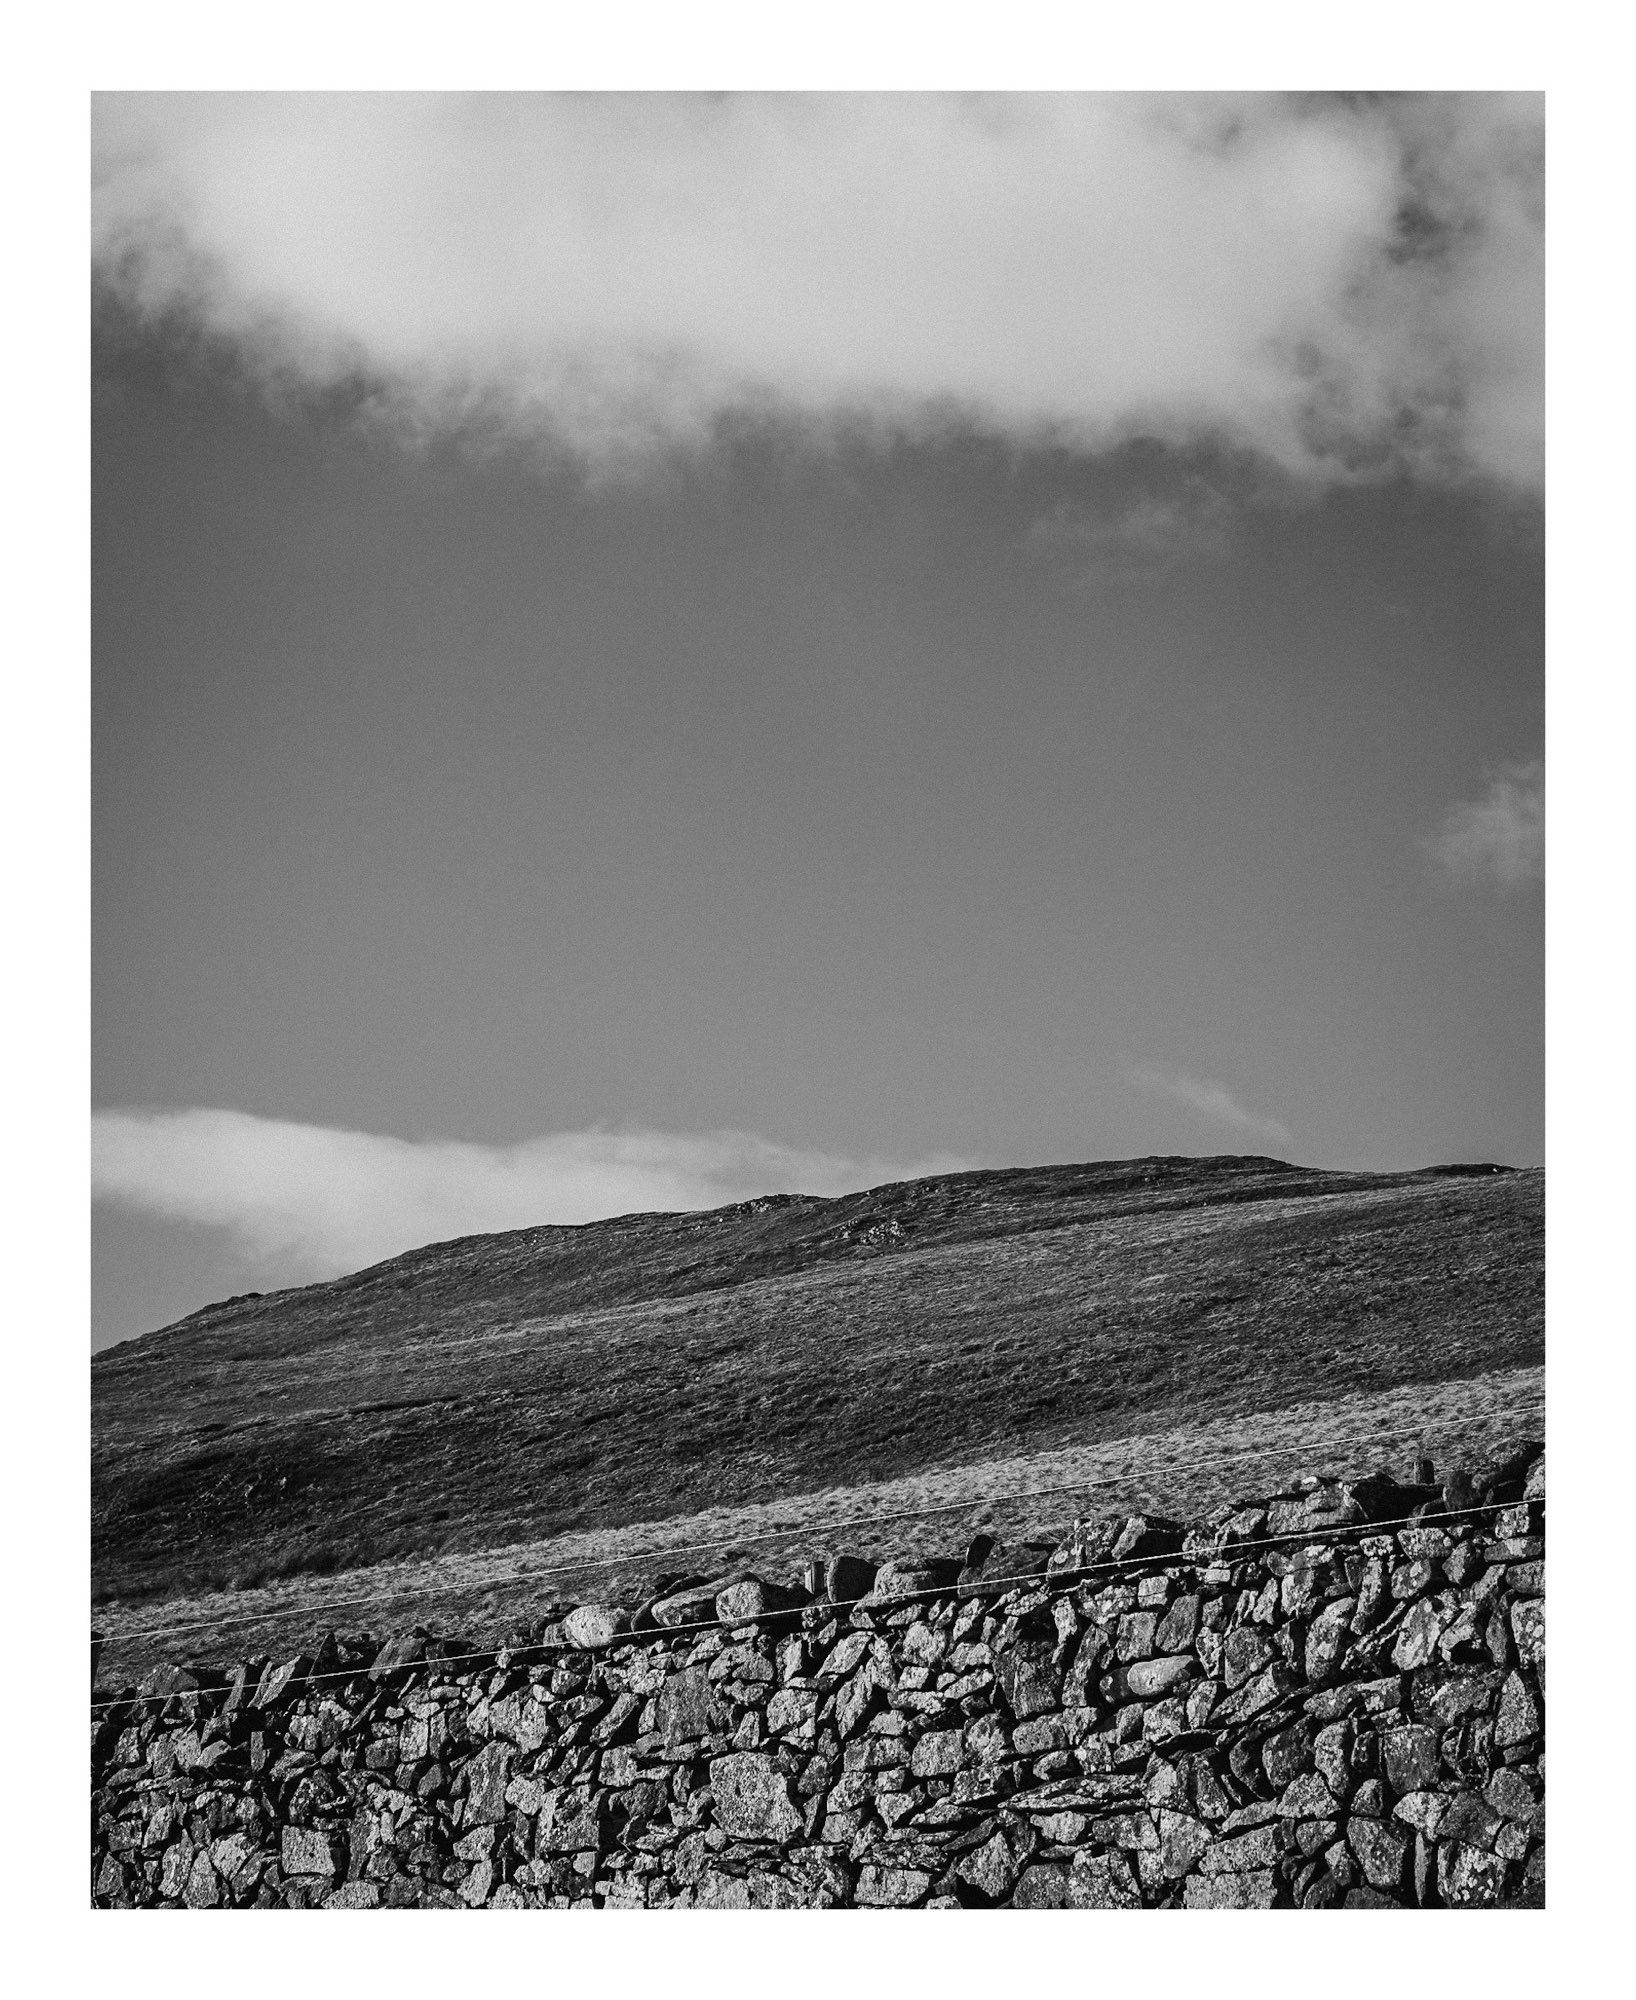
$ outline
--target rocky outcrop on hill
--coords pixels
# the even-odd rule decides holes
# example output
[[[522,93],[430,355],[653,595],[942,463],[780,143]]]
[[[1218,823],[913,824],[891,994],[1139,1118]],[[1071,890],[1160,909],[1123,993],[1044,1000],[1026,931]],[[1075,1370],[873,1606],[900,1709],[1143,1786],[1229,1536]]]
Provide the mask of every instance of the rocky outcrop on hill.
[[[381,1644],[330,1635],[313,1657],[163,1669],[92,1706],[93,1902],[100,1906],[989,1907],[1477,1907],[1542,1903],[1544,1891],[1544,1458],[1536,1446],[1477,1476],[1316,1480],[1255,1504],[1233,1503],[1193,1527],[1146,1515],[1083,1527],[1060,1547],[1005,1548],[982,1536],[959,1558],[879,1566],[832,1552],[800,1579],[664,1577],[641,1606],[576,1605],[514,1646],[482,1653],[417,1630]]]

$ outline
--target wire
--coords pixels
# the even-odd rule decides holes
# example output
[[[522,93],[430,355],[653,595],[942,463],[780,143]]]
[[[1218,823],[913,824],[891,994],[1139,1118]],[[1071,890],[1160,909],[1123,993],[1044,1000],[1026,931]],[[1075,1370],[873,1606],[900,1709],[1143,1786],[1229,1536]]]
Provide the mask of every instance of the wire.
[[[134,1627],[101,1636],[104,1647],[191,1631],[263,1624],[291,1618],[320,1618],[327,1612],[366,1605],[462,1593],[475,1594],[509,1586],[706,1552],[724,1547],[746,1547],[830,1534],[841,1529],[884,1526],[888,1522],[999,1507],[1072,1493],[1090,1494],[1100,1487],[1130,1484],[1126,1481],[1094,1478],[1004,1495],[979,1495],[963,1500],[805,1524],[748,1535],[724,1534],[708,1541],[661,1545],[476,1579],[431,1582],[301,1605],[275,1606],[225,1617],[205,1617],[163,1625]],[[1190,1474],[1278,1454],[1283,1447],[1270,1445],[1220,1455],[1205,1467],[1189,1467]],[[1351,1437],[1330,1437],[1287,1448],[1304,1456],[1317,1451],[1337,1450],[1363,1442]],[[1426,1434],[1424,1428],[1372,1437],[1367,1449],[1418,1441]]]
[[[798,1618],[811,1606],[799,1606],[740,1621],[711,1620],[652,1628],[652,1632],[624,1632],[601,1644],[583,1647],[567,1640],[485,1648],[407,1663],[387,1673],[409,1673],[478,1660],[493,1662],[497,1653],[581,1655],[629,1646],[642,1647],[695,1633],[736,1630]],[[1360,1522],[1316,1532],[1311,1528],[1226,1545],[1204,1556],[1182,1559],[1183,1566],[1203,1570],[1253,1551],[1293,1541],[1314,1545],[1348,1536],[1365,1537],[1403,1526],[1440,1526],[1447,1521],[1506,1511],[1522,1502],[1493,1502],[1422,1518],[1407,1515],[1376,1522]],[[1145,1568],[1175,1562],[1176,1552],[1103,1561],[1054,1572],[1016,1572],[990,1579],[980,1577],[965,1587],[965,1601],[979,1600],[1021,1584],[1046,1584],[1058,1592],[1099,1574]],[[860,1607],[893,1612],[913,1603],[950,1597],[955,1587],[946,1585],[873,1600],[868,1596],[832,1603],[816,1599],[813,1604],[836,1616]],[[207,1690],[179,1690],[173,1696],[126,1694],[91,1701],[92,1710],[131,1705],[141,1701],[165,1702],[211,1692]],[[319,1682],[370,1678],[374,1667],[360,1663],[350,1668],[308,1675],[297,1684],[303,1689]]]

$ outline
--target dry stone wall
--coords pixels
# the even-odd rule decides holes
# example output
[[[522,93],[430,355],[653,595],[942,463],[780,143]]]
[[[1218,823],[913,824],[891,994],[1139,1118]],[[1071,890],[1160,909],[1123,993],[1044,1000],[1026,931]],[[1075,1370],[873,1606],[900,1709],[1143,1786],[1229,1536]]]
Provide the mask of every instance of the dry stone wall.
[[[232,1672],[169,1666],[93,1708],[93,1902],[100,1906],[479,1907],[1320,1907],[1540,1905],[1544,1891],[1544,1457],[1535,1446],[1475,1477],[1305,1481],[1268,1501],[1228,1506],[1192,1528],[1146,1515],[1084,1529],[1058,1549],[974,1543],[960,1560],[879,1566],[832,1552],[794,1584],[753,1577],[667,1579],[640,1608],[581,1604],[515,1646],[482,1653],[418,1630],[381,1644],[330,1635],[313,1657],[240,1663]]]

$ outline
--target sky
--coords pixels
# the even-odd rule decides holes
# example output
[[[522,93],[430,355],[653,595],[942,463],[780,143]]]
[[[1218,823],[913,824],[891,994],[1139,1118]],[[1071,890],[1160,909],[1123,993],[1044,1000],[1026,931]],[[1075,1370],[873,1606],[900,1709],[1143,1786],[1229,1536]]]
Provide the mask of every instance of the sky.
[[[1543,1157],[1543,117],[1539,98],[326,96],[100,96],[93,111],[93,1345],[141,1334],[217,1297],[335,1274],[442,1236],[802,1189],[823,1193],[966,1166],[1234,1151],[1366,1169]]]

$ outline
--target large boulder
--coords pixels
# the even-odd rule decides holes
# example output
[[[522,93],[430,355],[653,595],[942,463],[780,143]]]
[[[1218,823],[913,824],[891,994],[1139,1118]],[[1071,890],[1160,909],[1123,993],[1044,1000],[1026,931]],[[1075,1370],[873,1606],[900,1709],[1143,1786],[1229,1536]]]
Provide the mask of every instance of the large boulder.
[[[799,1609],[807,1600],[805,1591],[750,1575],[727,1586],[715,1599],[715,1613],[721,1623],[732,1626],[754,1623]]]
[[[714,1621],[717,1596],[739,1578],[721,1577],[713,1580],[684,1585],[651,1600],[645,1608],[650,1614],[655,1625],[662,1628],[708,1624]]]
[[[954,1591],[964,1566],[956,1559],[910,1558],[890,1561],[879,1569],[865,1604],[885,1606]]]
[[[563,1622],[564,1635],[571,1645],[583,1650],[596,1650],[607,1646],[630,1629],[630,1615],[624,1607],[606,1604],[584,1604],[572,1611]]]
[[[823,1572],[822,1593],[829,1603],[836,1605],[853,1605],[866,1598],[873,1588],[878,1569],[875,1562],[851,1553],[829,1552],[822,1558]]]

